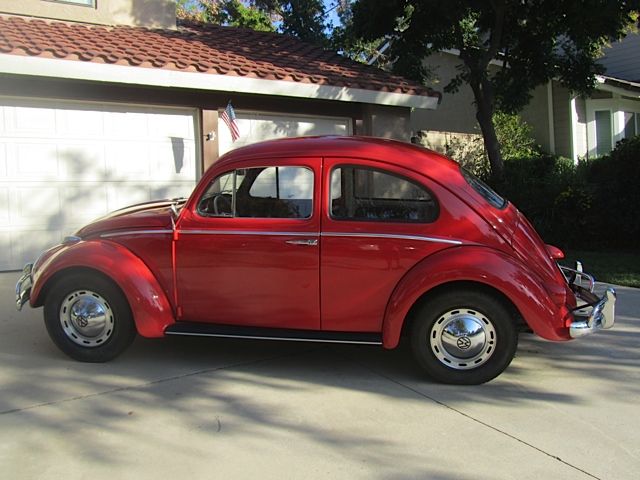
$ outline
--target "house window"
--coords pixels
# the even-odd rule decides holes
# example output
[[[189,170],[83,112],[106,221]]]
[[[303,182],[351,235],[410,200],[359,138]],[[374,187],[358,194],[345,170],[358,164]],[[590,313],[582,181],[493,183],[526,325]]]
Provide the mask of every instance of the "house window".
[[[600,110],[595,112],[596,140],[596,152],[597,156],[602,156],[608,154],[612,149],[612,116],[610,110]]]
[[[56,3],[74,4],[79,5],[93,7],[95,6],[96,0],[46,0]]]

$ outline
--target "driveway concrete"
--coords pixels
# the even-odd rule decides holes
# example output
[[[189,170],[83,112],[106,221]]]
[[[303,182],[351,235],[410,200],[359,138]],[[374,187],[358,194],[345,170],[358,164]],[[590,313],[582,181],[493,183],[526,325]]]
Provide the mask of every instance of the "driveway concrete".
[[[137,339],[125,354],[108,364],[82,364],[68,359],[55,348],[45,333],[41,309],[16,312],[12,299],[17,272],[0,274],[0,477],[4,479],[243,479],[333,478],[400,479],[637,479],[640,473],[640,351],[640,290],[619,288],[618,322],[613,330],[570,343],[556,344],[523,335],[515,362],[496,381],[477,387],[454,387],[435,384],[416,370],[407,347],[388,352],[376,347],[336,346],[189,338]]]

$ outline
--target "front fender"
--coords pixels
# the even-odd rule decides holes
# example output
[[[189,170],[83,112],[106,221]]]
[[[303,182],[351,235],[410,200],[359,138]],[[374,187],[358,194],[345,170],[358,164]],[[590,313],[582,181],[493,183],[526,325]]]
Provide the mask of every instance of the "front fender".
[[[139,334],[145,337],[162,337],[167,326],[175,322],[174,312],[166,295],[156,278],[142,260],[127,249],[119,244],[104,240],[89,240],[67,245],[55,247],[40,261],[35,265],[31,298],[31,304],[35,307],[44,304],[47,285],[57,274],[64,274],[65,270],[81,268],[97,271],[105,275],[117,284],[127,298]]]
[[[413,267],[401,280],[395,288],[387,307],[383,324],[383,347],[388,348],[395,348],[398,344],[403,324],[412,306],[425,294],[437,287],[453,282],[472,282],[482,284],[499,291],[513,303],[529,326],[537,335],[550,340],[568,340],[563,323],[565,312],[561,306],[556,305],[542,283],[518,260],[500,251],[480,246],[461,246],[447,249],[426,258]]]

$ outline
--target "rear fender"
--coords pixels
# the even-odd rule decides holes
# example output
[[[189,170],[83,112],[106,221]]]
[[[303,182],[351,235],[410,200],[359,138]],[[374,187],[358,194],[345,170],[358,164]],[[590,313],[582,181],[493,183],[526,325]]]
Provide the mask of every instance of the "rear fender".
[[[103,240],[89,240],[54,248],[50,255],[36,265],[31,294],[31,304],[35,307],[43,305],[50,283],[61,275],[78,269],[98,271],[116,283],[126,297],[132,312],[138,333],[145,337],[162,337],[167,326],[175,323],[174,313],[166,294],[155,277],[141,259],[119,244]]]
[[[403,324],[412,306],[424,296],[435,288],[454,282],[474,282],[491,288],[500,292],[513,303],[531,329],[543,338],[551,340],[567,340],[567,335],[562,321],[564,312],[553,301],[541,282],[532,275],[525,266],[516,259],[496,250],[478,246],[462,246],[446,249],[424,259],[411,269],[401,280],[396,287],[387,306],[383,326],[383,347],[388,348],[395,348],[398,344]]]

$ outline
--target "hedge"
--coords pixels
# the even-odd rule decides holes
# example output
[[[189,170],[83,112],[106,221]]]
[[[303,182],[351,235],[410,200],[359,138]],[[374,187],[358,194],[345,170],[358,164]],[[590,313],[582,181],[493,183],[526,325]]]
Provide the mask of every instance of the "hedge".
[[[532,222],[545,241],[566,249],[614,249],[637,250],[640,245],[640,135],[631,139],[620,141],[611,155],[588,161],[580,161],[577,166],[569,159],[542,154],[518,158],[512,158],[505,162],[505,180],[498,185],[492,185],[495,189],[515,204]]]

